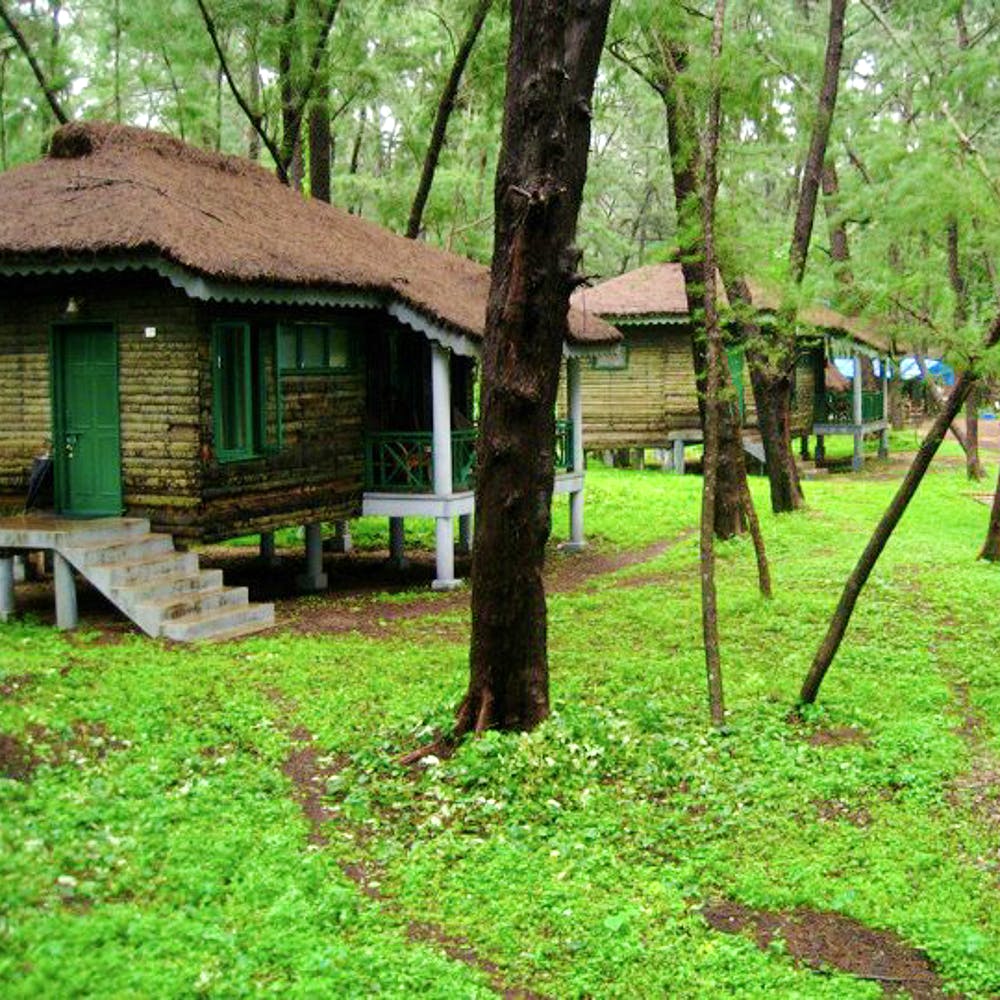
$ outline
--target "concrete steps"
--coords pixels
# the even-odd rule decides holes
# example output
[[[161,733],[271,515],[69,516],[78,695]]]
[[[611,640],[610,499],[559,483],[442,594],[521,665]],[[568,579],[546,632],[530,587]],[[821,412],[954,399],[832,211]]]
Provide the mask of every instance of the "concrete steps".
[[[151,532],[149,522],[138,519],[119,520],[120,528],[102,527],[90,532],[74,532],[68,541],[62,540],[55,547],[75,569],[151,637],[163,636],[179,642],[214,641],[246,635],[274,625],[273,604],[250,604],[246,587],[225,587],[219,570],[201,570],[196,554],[176,552],[170,535]]]

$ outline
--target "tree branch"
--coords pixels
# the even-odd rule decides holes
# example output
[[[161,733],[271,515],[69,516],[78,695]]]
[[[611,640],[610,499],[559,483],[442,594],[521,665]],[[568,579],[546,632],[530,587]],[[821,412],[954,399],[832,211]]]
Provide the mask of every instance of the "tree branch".
[[[281,153],[276,143],[263,127],[263,115],[252,109],[235,81],[219,39],[215,23],[203,0],[196,0],[204,23],[211,40],[222,70],[235,101],[274,160],[278,177],[284,183],[288,183],[287,166],[283,163]]]
[[[67,124],[70,119],[58,98],[57,94],[34,55],[23,33],[4,3],[0,0],[0,18],[3,22],[26,58],[39,85],[55,117],[60,124]]]

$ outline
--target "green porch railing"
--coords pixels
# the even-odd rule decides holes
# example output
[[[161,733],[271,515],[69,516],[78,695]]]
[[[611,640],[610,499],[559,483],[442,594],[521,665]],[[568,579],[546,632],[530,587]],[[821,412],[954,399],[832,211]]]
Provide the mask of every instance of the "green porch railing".
[[[854,423],[853,391],[825,391],[817,394],[814,411],[814,421],[817,423],[850,425]],[[862,396],[862,422],[866,423],[881,420],[883,416],[883,393],[879,391],[863,391]]]
[[[364,489],[375,492],[428,493],[433,491],[433,433],[428,431],[408,432],[368,432],[364,438],[365,476]],[[474,484],[476,432],[475,427],[452,431],[452,488],[457,491],[472,489]],[[557,420],[554,453],[554,464],[557,472],[572,471],[573,448],[572,443],[572,422],[568,420]]]

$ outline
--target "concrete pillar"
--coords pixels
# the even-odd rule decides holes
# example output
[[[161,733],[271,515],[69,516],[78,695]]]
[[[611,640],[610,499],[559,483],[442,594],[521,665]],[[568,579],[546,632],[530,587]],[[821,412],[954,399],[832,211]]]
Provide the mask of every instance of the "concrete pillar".
[[[353,548],[353,543],[350,528],[350,522],[346,520],[335,521],[335,532],[333,538],[328,538],[324,544],[327,551],[342,553],[346,554],[351,552]]]
[[[58,552],[53,552],[53,566],[57,627],[61,630],[72,630],[78,625],[78,617],[76,585],[72,565]]]
[[[405,520],[401,517],[389,517],[389,563],[392,568],[399,570],[405,569],[408,564],[405,554]]]
[[[322,558],[323,554],[321,526],[321,522],[312,522],[304,526],[305,538],[306,572],[298,577],[297,584],[300,591],[310,593],[322,591],[328,587],[328,578],[322,568]]]
[[[450,496],[453,492],[450,373],[450,352],[439,344],[431,343],[432,403],[432,447],[433,491],[439,497]],[[435,534],[436,566],[436,577],[431,587],[436,590],[451,590],[460,584],[454,577],[454,541],[452,517],[436,517]]]
[[[14,556],[3,552],[0,556],[0,621],[5,622],[9,620],[15,609],[14,583],[15,579],[14,566]]]
[[[15,583],[24,583],[27,579],[27,571],[25,557],[23,554],[13,556],[13,578]]]
[[[459,527],[458,552],[463,555],[469,555],[472,550],[472,541],[473,537],[472,526],[472,514],[459,515]]]
[[[853,360],[854,366],[852,383],[853,395],[853,404],[854,444],[852,465],[853,471],[860,471],[863,467],[863,438],[862,425],[863,421],[861,356],[855,351]]]
[[[260,532],[259,554],[261,562],[267,567],[273,568],[279,565],[279,560],[276,554],[275,543],[275,536],[273,531]]]
[[[681,475],[685,473],[684,450],[684,442],[682,439],[674,440],[673,447],[674,456],[673,460],[674,472]]]
[[[888,368],[888,358],[884,357],[880,359],[881,373],[882,403],[882,416],[887,425],[882,431],[880,436],[878,456],[882,459],[888,458],[889,450],[889,391]]]
[[[568,358],[566,366],[567,376],[567,412],[571,425],[571,466],[573,473],[585,473],[585,461],[583,439],[583,427],[584,421],[581,370],[581,362],[579,358]],[[569,494],[569,540],[561,546],[564,551],[580,551],[585,547],[584,528],[584,493],[582,488]]]
[[[825,435],[817,435],[816,440],[816,446],[814,452],[814,457],[816,462],[819,463],[825,460]]]
[[[673,466],[673,457],[670,449],[662,448],[654,449],[654,454],[662,472],[668,472],[672,470]]]

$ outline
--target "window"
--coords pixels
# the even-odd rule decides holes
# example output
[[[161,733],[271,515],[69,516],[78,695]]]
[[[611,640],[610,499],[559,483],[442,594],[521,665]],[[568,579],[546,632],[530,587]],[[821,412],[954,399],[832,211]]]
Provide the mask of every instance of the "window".
[[[300,323],[281,326],[279,346],[281,373],[303,372],[308,373],[334,373],[352,370],[354,366],[353,341],[349,327],[320,323]]]
[[[619,344],[612,351],[595,355],[591,362],[593,370],[606,371],[622,371],[628,368],[628,347],[624,344]]]
[[[213,330],[213,370],[215,453],[220,461],[244,460],[279,451],[281,446],[281,400],[275,330],[271,327],[256,329],[245,323],[218,323]]]

